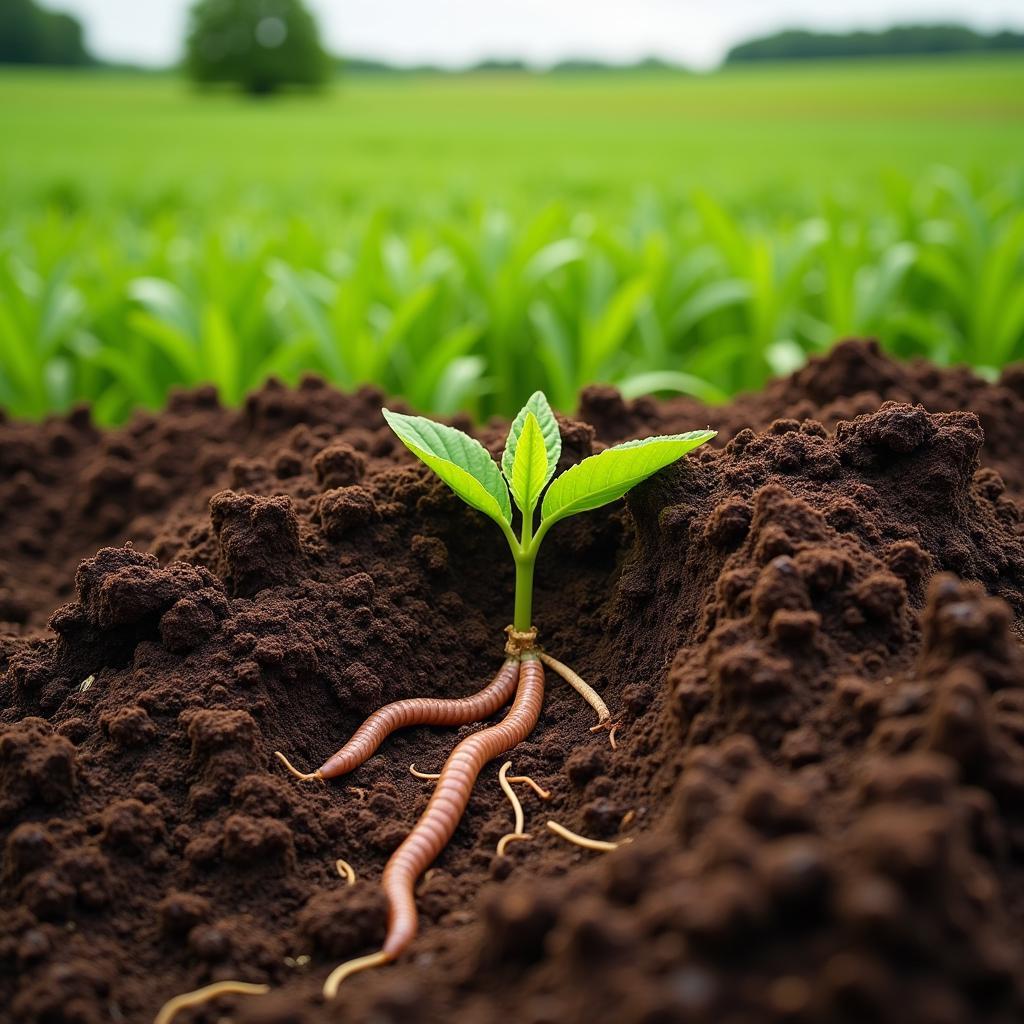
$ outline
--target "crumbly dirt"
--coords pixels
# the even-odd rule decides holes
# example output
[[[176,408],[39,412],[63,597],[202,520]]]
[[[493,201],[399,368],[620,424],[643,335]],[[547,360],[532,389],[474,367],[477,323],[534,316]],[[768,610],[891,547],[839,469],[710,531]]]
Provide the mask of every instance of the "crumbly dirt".
[[[169,996],[224,978],[271,984],[270,996],[226,997],[178,1018],[188,1023],[301,1024],[332,1021],[686,1024],[959,1024],[1024,1020],[1024,559],[1024,371],[1010,369],[994,384],[962,371],[891,362],[872,343],[848,342],[793,376],[715,410],[690,400],[625,402],[609,387],[588,388],[574,419],[561,419],[565,465],[620,439],[714,424],[720,438],[610,507],[557,526],[540,557],[535,615],[546,648],[581,671],[621,716],[618,750],[589,730],[594,714],[552,674],[539,727],[510,759],[554,794],[547,804],[522,791],[532,841],[494,848],[513,820],[492,764],[481,778],[461,827],[419,890],[422,934],[398,964],[348,980],[332,1005],[319,992],[336,962],[379,948],[385,919],[376,879],[431,791],[407,768],[436,769],[464,730],[412,729],[394,737],[365,767],[327,786],[297,783],[271,756],[279,748],[304,767],[321,763],[380,703],[410,695],[463,695],[481,687],[499,666],[514,582],[503,540],[491,523],[463,506],[390,436],[370,388],[346,397],[312,378],[295,390],[269,384],[237,411],[222,410],[209,389],[176,395],[167,411],[101,433],[83,409],[41,425],[0,422],[0,1021],[33,1024],[146,1023]],[[609,855],[572,847],[543,827],[549,817],[591,837],[632,840]],[[507,425],[493,421],[477,434],[496,453]],[[340,855],[357,867],[358,884],[346,886],[333,865]]]

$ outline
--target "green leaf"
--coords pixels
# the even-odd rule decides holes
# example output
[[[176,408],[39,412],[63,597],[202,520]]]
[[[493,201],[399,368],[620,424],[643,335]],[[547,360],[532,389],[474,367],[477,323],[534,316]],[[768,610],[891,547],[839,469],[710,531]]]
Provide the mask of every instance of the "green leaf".
[[[614,446],[573,466],[554,481],[545,496],[542,508],[542,520],[553,522],[577,513],[597,508],[621,497],[633,487],[715,436],[716,431],[700,430],[683,434],[654,437],[628,442]]]
[[[508,490],[497,465],[486,450],[477,440],[454,428],[417,416],[411,416],[382,409],[385,420],[407,448],[427,465],[465,502],[500,523],[509,524],[511,520],[511,505]]]
[[[561,436],[555,417],[543,392],[537,390],[528,400],[526,404],[519,412],[511,425],[502,458],[502,468],[506,478],[511,482],[513,478],[513,467],[517,449],[528,415],[533,414],[537,421],[546,454],[547,469],[538,490],[538,495],[554,473],[561,451]]]
[[[532,411],[528,411],[516,447],[510,480],[512,495],[524,516],[531,517],[549,476],[549,468],[546,449],[539,422]]]

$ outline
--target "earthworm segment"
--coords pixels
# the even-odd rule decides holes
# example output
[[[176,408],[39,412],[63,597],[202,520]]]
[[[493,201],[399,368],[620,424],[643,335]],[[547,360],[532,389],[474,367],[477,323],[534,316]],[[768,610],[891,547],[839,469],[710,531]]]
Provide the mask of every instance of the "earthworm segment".
[[[416,725],[455,726],[474,723],[490,716],[510,700],[515,689],[518,676],[518,660],[510,657],[506,659],[498,673],[488,686],[474,694],[461,698],[410,698],[391,703],[371,714],[340,749],[312,773],[303,773],[296,770],[281,752],[274,753],[297,778],[325,780],[346,774],[358,767],[374,754],[389,735],[398,729]]]

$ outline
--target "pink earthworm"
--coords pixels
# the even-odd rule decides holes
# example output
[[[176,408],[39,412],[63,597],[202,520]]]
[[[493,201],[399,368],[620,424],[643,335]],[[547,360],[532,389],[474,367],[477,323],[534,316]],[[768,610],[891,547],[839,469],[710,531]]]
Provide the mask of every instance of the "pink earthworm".
[[[537,723],[543,702],[545,679],[544,669],[535,651],[526,651],[522,656],[518,674],[518,685],[513,705],[503,720],[468,736],[457,745],[443,767],[429,803],[414,828],[386,863],[381,883],[389,906],[387,931],[382,949],[377,953],[343,964],[330,975],[324,987],[325,994],[332,998],[343,979],[357,971],[392,961],[406,949],[416,936],[418,924],[414,890],[415,882],[449,842],[463,816],[478,775],[488,762],[517,745],[528,736]]]

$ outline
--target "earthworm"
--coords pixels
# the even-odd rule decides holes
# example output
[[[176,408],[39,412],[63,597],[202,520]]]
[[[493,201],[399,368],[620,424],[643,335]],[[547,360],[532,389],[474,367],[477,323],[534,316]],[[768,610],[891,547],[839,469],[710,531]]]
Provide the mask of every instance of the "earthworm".
[[[498,673],[488,686],[474,694],[460,698],[408,698],[388,704],[371,714],[340,749],[311,774],[295,770],[281,752],[274,752],[290,771],[299,778],[324,780],[346,774],[365,762],[380,746],[390,734],[400,728],[415,725],[461,725],[473,723],[488,717],[505,704],[513,694],[518,676],[518,660],[510,657],[506,659]]]
[[[324,986],[325,997],[333,998],[341,982],[354,972],[395,960],[414,939],[418,925],[414,889],[416,879],[435,859],[451,838],[464,812],[477,777],[486,763],[524,740],[536,725],[542,707],[544,691],[544,668],[533,651],[523,654],[518,676],[519,680],[513,705],[503,720],[468,736],[457,745],[446,762],[427,807],[410,833],[387,862],[381,882],[389,905],[388,925],[384,945],[380,951],[339,966],[327,979]]]

